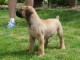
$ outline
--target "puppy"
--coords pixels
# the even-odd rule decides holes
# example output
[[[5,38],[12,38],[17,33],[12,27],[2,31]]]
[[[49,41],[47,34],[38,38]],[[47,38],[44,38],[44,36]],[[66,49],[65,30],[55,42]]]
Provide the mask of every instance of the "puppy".
[[[39,17],[36,11],[33,7],[29,6],[23,6],[20,10],[16,11],[16,15],[21,18],[25,18],[28,24],[28,27],[30,35],[29,40],[30,40],[29,51],[30,53],[34,52],[34,45],[35,39],[38,39],[39,43],[39,56],[43,56],[44,54],[44,44],[46,47],[47,43],[48,45],[49,39],[52,35],[57,34],[59,37],[60,41],[60,45],[61,49],[64,49],[65,48],[63,36],[63,31],[62,26],[59,20],[59,16],[57,16],[57,17],[53,19],[54,18],[50,19],[44,20]]]

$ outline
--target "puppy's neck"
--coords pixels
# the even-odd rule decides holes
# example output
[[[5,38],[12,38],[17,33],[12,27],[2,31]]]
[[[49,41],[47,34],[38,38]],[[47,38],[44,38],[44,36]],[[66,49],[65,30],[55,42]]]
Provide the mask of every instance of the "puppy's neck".
[[[30,13],[25,15],[27,16],[25,17],[27,21],[29,26],[31,26],[31,24],[30,20],[31,14]]]
[[[31,25],[36,25],[34,24],[38,25],[36,24],[41,24],[42,22],[40,18],[37,14],[38,13],[32,13],[34,14],[30,14],[26,15],[26,19],[28,23],[29,27],[31,27]]]

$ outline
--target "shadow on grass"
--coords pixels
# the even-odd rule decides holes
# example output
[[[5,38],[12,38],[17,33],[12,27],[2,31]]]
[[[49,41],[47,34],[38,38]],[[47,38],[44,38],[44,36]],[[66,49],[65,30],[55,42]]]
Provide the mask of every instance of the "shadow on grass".
[[[27,51],[29,50],[25,51],[27,50],[21,50],[23,51],[19,51],[7,52],[0,53],[0,58],[8,57],[7,58],[9,59],[8,55],[9,56],[10,56],[14,59],[13,57],[16,57],[20,59],[20,58],[25,59],[23,58],[28,59],[30,59],[34,57],[35,53],[31,54]]]
[[[8,52],[10,51],[0,53],[0,56],[11,55],[29,55],[28,50],[27,51],[25,50],[21,50],[23,51],[18,51]]]
[[[49,46],[49,45],[44,48],[47,49],[45,48],[51,49],[60,49],[60,47],[58,46]]]

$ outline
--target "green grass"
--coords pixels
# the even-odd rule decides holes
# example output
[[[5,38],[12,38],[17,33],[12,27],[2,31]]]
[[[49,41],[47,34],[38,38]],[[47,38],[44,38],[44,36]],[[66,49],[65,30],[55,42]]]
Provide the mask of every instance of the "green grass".
[[[69,10],[63,9],[55,9],[51,10],[47,9],[48,10],[44,9],[40,11],[38,11],[38,13],[40,17],[45,19],[49,18],[53,18],[57,16],[55,15],[59,15],[60,16],[60,20],[63,26],[64,33],[64,37],[66,48],[67,49],[61,50],[63,49],[59,49],[59,40],[57,36],[56,35],[52,37],[51,36],[51,40],[47,48],[45,48],[45,56],[41,57],[42,58],[38,57],[38,41],[36,40],[35,46],[35,50],[34,54],[29,54],[28,52],[29,38],[28,40],[29,36],[28,29],[26,21],[23,19],[21,19],[17,17],[15,17],[16,21],[16,27],[12,29],[6,29],[5,26],[6,26],[8,21],[9,21],[9,11],[7,9],[5,10],[0,9],[0,60],[80,60],[80,12],[78,11]]]

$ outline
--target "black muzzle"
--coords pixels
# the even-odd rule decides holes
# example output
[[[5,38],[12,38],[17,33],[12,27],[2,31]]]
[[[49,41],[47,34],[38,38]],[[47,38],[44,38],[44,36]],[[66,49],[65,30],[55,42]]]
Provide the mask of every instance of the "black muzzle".
[[[16,16],[20,17],[18,18],[23,18],[21,11],[22,10],[17,10],[16,12]]]

